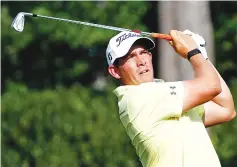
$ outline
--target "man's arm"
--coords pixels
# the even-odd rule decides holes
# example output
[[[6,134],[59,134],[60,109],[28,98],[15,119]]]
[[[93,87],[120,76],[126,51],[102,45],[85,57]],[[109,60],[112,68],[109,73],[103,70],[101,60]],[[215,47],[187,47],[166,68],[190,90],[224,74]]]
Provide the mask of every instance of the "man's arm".
[[[215,70],[218,75],[221,85],[222,91],[220,94],[215,97],[210,101],[204,104],[205,113],[203,118],[204,124],[207,127],[213,126],[219,124],[232,120],[236,115],[233,98],[229,89],[227,85],[221,76],[216,69],[209,60],[207,60],[212,66]]]
[[[190,58],[190,63],[194,69],[195,77],[193,80],[183,81],[184,87],[184,99],[183,110],[184,112],[189,110],[195,107],[205,103],[211,100],[216,96],[221,93],[222,90],[218,76],[214,69],[212,68],[211,64],[206,61],[201,54],[199,54],[194,56]]]
[[[204,124],[208,127],[225,122],[232,120],[235,117],[236,113],[235,111],[233,99],[230,91],[224,80],[222,78],[218,72],[209,60],[207,60],[212,67],[216,72],[219,78],[221,85],[222,92],[210,101],[204,104],[205,112],[203,119]],[[185,30],[184,33],[185,34],[192,36],[198,47],[200,49],[202,54],[205,59],[208,59],[207,53],[205,47],[206,42],[205,41],[203,37],[188,30]]]
[[[185,81],[183,81],[184,90],[183,107],[183,112],[185,112],[195,107],[205,103],[211,100],[220,93],[221,93],[221,88],[220,81],[216,72],[210,63],[206,61],[206,59],[200,54],[196,54],[190,58],[190,62],[193,68],[195,74],[195,78],[191,80]],[[187,59],[187,56],[188,52],[198,47],[192,37],[185,34],[179,31],[171,30],[170,35],[172,36],[172,40],[170,43],[171,45],[179,55],[186,59]]]

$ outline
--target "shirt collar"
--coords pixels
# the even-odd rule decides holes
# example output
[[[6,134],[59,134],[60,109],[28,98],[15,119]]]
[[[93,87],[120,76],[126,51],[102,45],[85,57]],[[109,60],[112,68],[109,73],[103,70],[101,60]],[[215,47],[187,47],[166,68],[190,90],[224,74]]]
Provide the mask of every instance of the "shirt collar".
[[[135,85],[122,85],[124,86],[120,86],[116,88],[113,92],[117,97],[121,96],[122,95],[126,92],[128,88],[133,86]],[[159,83],[166,82],[164,80],[160,79],[154,79],[154,82]]]

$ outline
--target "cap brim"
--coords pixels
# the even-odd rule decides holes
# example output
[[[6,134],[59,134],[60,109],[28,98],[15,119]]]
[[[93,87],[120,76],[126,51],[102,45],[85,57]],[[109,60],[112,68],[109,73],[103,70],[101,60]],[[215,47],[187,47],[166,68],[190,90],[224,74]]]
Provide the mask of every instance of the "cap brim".
[[[150,50],[154,48],[155,47],[155,43],[150,39],[145,37],[140,37],[142,38],[139,38],[135,41],[134,42],[130,48],[134,45],[140,45],[144,47],[146,48],[144,49]]]

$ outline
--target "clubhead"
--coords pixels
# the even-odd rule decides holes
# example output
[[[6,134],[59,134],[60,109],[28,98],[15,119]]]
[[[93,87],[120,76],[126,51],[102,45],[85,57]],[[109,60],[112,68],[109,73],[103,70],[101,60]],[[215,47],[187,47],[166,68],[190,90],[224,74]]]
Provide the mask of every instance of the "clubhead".
[[[22,32],[24,28],[25,17],[25,13],[21,12],[17,14],[17,15],[13,21],[11,25],[11,26],[14,30],[18,32]]]

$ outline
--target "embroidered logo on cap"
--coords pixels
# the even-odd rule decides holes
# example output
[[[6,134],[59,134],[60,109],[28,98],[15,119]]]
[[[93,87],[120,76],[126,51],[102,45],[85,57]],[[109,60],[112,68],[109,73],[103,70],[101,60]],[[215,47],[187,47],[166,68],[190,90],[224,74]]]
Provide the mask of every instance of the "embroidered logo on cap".
[[[108,57],[108,58],[111,63],[112,57],[110,53],[109,52]]]
[[[131,37],[139,37],[142,35],[135,33],[130,33],[126,34],[126,33],[122,35],[117,38],[116,40],[117,44],[118,42],[117,47],[125,40]]]

